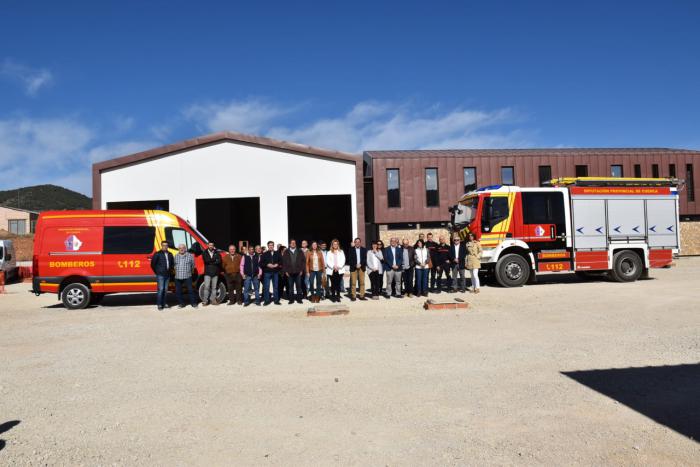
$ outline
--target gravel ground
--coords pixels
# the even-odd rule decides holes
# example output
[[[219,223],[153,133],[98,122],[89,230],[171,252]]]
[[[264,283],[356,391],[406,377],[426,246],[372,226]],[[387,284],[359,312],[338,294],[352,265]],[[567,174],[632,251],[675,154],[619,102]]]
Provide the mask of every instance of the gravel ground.
[[[578,282],[573,275],[548,276],[538,284],[516,289],[484,288],[479,296],[457,294],[472,303],[466,311],[424,311],[421,299],[399,299],[351,303],[349,316],[305,317],[306,305],[259,308],[225,306],[156,312],[149,294],[105,297],[103,306],[80,311],[64,311],[52,295],[32,296],[26,284],[11,285],[0,299],[0,464],[7,465],[437,465],[530,464],[563,465],[700,465],[700,417],[700,286],[700,258],[683,258],[675,268],[652,271],[652,279],[624,285],[603,281]]]

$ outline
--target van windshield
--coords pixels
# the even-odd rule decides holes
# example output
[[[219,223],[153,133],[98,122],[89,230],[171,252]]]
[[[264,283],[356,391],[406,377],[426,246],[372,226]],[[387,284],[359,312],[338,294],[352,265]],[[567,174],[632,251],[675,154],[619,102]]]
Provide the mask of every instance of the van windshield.
[[[0,260],[3,260],[4,258],[4,247],[2,246],[0,246]]]

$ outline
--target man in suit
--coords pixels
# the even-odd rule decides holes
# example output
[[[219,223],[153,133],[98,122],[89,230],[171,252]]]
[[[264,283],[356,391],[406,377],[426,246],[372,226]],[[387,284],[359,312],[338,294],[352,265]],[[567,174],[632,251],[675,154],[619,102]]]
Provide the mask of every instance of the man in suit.
[[[362,247],[362,243],[360,238],[355,238],[353,246],[349,250],[347,263],[348,263],[350,271],[350,297],[351,301],[356,301],[356,285],[359,284],[359,299],[365,301],[365,277],[367,262],[367,252],[366,248]]]
[[[452,292],[456,292],[458,284],[457,273],[459,275],[460,292],[466,292],[465,279],[466,258],[467,252],[465,245],[460,243],[462,242],[458,236],[454,236],[453,243],[449,250],[449,260],[451,268],[452,284]]]
[[[263,272],[263,292],[264,306],[270,305],[271,301],[269,287],[271,282],[273,287],[273,297],[275,305],[281,305],[279,294],[279,279],[278,274],[282,266],[281,256],[279,252],[275,250],[275,245],[273,241],[269,241],[267,244],[267,249],[262,255],[260,259],[260,266]]]
[[[284,252],[282,258],[282,270],[287,279],[287,289],[289,304],[293,304],[295,301],[300,304],[302,303],[303,292],[301,286],[302,276],[305,276],[306,260],[304,252],[297,248],[296,240],[290,239],[289,246]]]
[[[155,253],[151,260],[151,267],[156,276],[157,284],[157,308],[159,311],[169,307],[166,302],[166,298],[169,280],[174,267],[174,257],[168,250],[168,242],[164,241],[161,244],[161,250]]]
[[[387,295],[391,294],[391,296],[398,298],[402,298],[401,291],[401,282],[403,258],[403,253],[402,249],[398,244],[398,237],[392,237],[390,241],[390,245],[384,249],[384,266],[386,271],[387,281],[386,291]]]

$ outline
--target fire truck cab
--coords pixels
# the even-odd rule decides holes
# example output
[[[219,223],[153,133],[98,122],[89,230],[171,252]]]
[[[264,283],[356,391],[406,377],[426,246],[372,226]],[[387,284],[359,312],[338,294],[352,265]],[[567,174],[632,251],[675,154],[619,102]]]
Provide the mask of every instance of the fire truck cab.
[[[451,231],[464,240],[470,231],[480,238],[483,250],[482,267],[493,273],[498,283],[505,287],[521,286],[534,279],[536,273],[574,271],[582,275],[592,272],[607,272],[612,279],[621,282],[634,281],[648,273],[649,268],[672,266],[673,255],[679,253],[678,179],[607,178],[582,177],[553,179],[545,187],[489,186],[464,194],[450,210],[452,214]]]

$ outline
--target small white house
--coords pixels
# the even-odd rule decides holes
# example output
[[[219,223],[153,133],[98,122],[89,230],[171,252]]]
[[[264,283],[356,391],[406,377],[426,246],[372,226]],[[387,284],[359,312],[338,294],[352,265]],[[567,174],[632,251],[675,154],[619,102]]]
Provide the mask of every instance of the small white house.
[[[289,238],[327,241],[337,237],[345,247],[364,229],[364,200],[361,156],[322,149],[266,138],[230,132],[221,132],[102,162],[93,165],[93,208],[98,209],[165,209],[185,219],[221,248],[244,239],[256,245],[270,240],[287,245]]]

